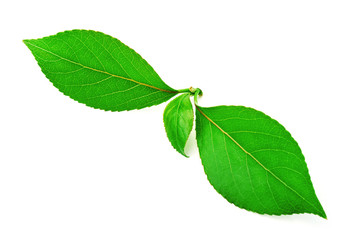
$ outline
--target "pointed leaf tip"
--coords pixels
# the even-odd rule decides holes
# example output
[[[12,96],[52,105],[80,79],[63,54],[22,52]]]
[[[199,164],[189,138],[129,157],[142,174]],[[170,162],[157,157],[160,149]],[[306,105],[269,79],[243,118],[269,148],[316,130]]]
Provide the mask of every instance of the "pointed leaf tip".
[[[188,158],[184,151],[186,143],[188,139],[193,126],[194,116],[192,105],[190,99],[190,94],[186,93],[181,95],[173,100],[167,105],[165,109],[163,118],[164,124],[168,139],[172,145],[179,153]]]
[[[263,113],[253,109],[240,106],[220,106],[208,108],[196,106],[196,135],[201,159],[208,179],[215,189],[230,202],[241,208],[262,214],[276,215],[300,213],[313,213],[326,219],[326,215],[315,193],[306,164],[304,157],[297,143],[283,126]]]
[[[73,30],[59,33],[55,35],[39,39],[23,40],[34,56],[46,77],[64,94],[79,102],[94,108],[113,111],[121,111],[126,110],[139,109],[159,104],[169,99],[177,94],[177,91],[166,85],[147,62],[138,54],[133,50],[118,40],[110,36],[103,33],[89,30]]]

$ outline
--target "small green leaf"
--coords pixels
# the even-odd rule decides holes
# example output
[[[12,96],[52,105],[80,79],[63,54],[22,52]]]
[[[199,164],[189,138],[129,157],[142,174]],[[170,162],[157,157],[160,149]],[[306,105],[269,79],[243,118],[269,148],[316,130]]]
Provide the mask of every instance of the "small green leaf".
[[[220,106],[208,108],[196,106],[196,127],[197,141],[203,165],[209,181],[219,193],[229,201],[237,206],[257,213],[275,215],[299,213],[313,213],[326,219],[326,215],[315,193],[302,152],[297,143],[283,126],[263,113],[253,109],[240,106]]]
[[[164,114],[164,119],[163,117],[166,132],[169,140],[174,148],[180,153],[186,157],[188,157],[184,151],[185,145],[189,136],[193,126],[194,116],[192,105],[190,99],[190,95],[189,93],[183,94],[173,100],[169,103],[165,109]]]
[[[39,39],[28,40],[24,40],[24,42],[33,54],[46,77],[62,92],[66,95],[77,101],[92,107],[105,110],[118,111],[137,109],[159,104],[169,99],[179,93],[164,83],[149,64],[138,54],[118,40],[108,35],[99,32],[87,30],[73,30],[59,33],[55,35]]]

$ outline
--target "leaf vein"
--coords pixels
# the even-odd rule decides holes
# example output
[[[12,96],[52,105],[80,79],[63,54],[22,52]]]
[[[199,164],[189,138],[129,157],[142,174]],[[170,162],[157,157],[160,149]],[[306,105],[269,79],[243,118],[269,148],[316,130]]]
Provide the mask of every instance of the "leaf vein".
[[[196,106],[197,110],[209,121],[215,126],[225,135],[229,138],[244,152],[248,155],[261,166],[264,170],[268,172],[276,179],[287,188],[290,190],[307,203],[318,211],[321,212],[319,209],[300,194],[294,189],[288,185],[281,179],[271,171],[267,168],[256,158],[249,152],[244,149],[234,138],[225,131],[211,119],[203,112],[201,111],[197,105]]]
[[[104,71],[94,68],[90,67],[63,57],[50,51],[33,44],[29,42],[25,43],[28,44],[41,50],[51,54],[57,57],[73,64],[78,65],[93,71],[103,73],[117,78],[130,81],[135,83],[138,84],[146,86],[150,88],[157,89],[155,90],[171,93],[178,93],[178,91],[172,91],[155,87],[155,86],[150,85],[145,83],[139,82],[133,79],[127,78],[120,76]]]

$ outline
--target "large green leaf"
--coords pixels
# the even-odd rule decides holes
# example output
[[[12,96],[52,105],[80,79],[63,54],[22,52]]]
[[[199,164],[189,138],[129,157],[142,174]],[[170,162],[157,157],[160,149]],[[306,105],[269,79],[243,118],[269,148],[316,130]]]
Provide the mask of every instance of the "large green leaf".
[[[174,96],[178,92],[163,82],[153,69],[141,56],[118,40],[110,36],[100,32],[85,30],[73,30],[59,33],[55,35],[39,39],[28,40],[24,40],[24,42],[32,52],[46,77],[63,93],[77,101],[92,107],[106,110],[117,111],[138,109],[162,103]]]
[[[163,117],[166,132],[169,140],[174,148],[180,153],[186,157],[189,157],[185,154],[184,150],[186,143],[192,129],[194,119],[194,115],[192,105],[190,99],[190,93],[186,93],[181,95],[170,102],[167,106],[164,111],[164,119]]]
[[[326,219],[325,212],[316,196],[303,155],[297,143],[283,126],[263,113],[253,109],[240,106],[220,106],[208,108],[196,106],[196,131],[199,150],[204,168],[210,182],[218,192],[230,202],[241,208],[263,214],[277,215],[299,213],[314,213]]]

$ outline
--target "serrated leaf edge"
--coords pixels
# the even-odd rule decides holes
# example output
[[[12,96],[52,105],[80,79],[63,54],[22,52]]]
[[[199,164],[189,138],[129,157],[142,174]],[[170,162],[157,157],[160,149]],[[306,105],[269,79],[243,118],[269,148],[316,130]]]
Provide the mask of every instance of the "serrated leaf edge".
[[[188,154],[187,156],[184,150],[183,153],[177,150],[172,141],[169,140],[169,142],[170,142],[173,148],[182,155],[187,158],[189,158]],[[187,137],[186,141],[185,142],[185,147],[189,139],[190,135],[190,133]],[[186,95],[190,95],[188,96],[192,95],[189,93],[185,93],[179,96],[178,97]],[[194,116],[193,119],[191,129],[193,129],[194,125]],[[164,118],[163,116],[163,121],[165,127],[165,123]],[[167,130],[166,132],[165,130],[166,134],[167,134]],[[194,115],[194,110],[193,113]],[[164,129],[166,130],[166,128]],[[169,137],[167,138],[169,139]]]
[[[262,165],[260,161],[255,158],[252,154],[247,151],[234,139],[225,131],[219,126],[203,112],[199,109],[202,108],[196,104],[195,106],[199,113],[203,115],[206,119],[216,127],[226,136],[232,140],[243,152],[249,156],[254,160],[266,171],[286,187],[293,192],[311,206],[319,212],[314,214],[318,215],[324,218],[324,219],[328,219],[327,218],[325,211],[316,207],[295,190],[289,186],[282,180],[273,173],[263,165]],[[277,214],[266,214],[269,215],[279,215]],[[271,119],[277,122],[277,121],[268,116]],[[306,213],[314,213],[312,212],[303,212]],[[213,188],[217,191],[218,193],[217,189]],[[278,214],[281,215],[285,215],[283,214]],[[231,202],[231,203],[235,204],[232,202]],[[219,193],[222,195],[220,192]]]
[[[98,72],[109,75],[109,76],[113,77],[118,78],[129,81],[151,88],[161,91],[171,93],[179,93],[176,91],[172,91],[159,88],[152,86],[148,84],[139,82],[133,79],[127,78],[120,76],[104,71],[86,66],[80,63],[78,63],[63,57],[59,55],[45,49],[33,44],[30,41],[32,40],[23,40],[23,41],[27,46],[28,44],[39,49],[55,56],[63,60],[79,66],[83,68]]]

